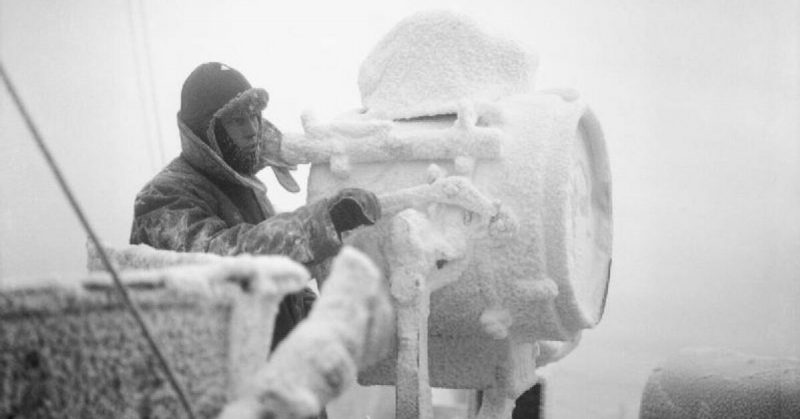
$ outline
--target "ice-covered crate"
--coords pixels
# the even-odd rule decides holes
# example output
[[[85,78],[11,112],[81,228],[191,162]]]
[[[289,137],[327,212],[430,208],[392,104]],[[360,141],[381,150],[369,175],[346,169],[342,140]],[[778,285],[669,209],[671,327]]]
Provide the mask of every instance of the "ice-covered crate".
[[[0,416],[24,418],[185,418],[177,398],[132,316],[125,308],[113,290],[80,291],[60,288],[43,288],[6,291],[0,297]],[[132,293],[198,415],[204,418],[214,417],[225,404],[230,373],[227,358],[229,351],[229,324],[231,320],[232,300],[163,289],[150,289]]]
[[[95,272],[83,278],[72,278],[73,288],[57,287],[0,291],[0,415],[4,417],[47,418],[186,418],[184,409],[139,327],[105,272]],[[266,364],[279,303],[286,294],[302,290],[309,278],[308,272],[300,265],[283,256],[245,256],[225,258],[211,255],[170,252],[142,246],[105,249],[110,261],[122,271],[121,279],[178,379],[196,415],[201,418],[216,417],[226,403],[241,396],[255,373]],[[97,249],[89,246],[88,265],[91,270],[100,270]]]

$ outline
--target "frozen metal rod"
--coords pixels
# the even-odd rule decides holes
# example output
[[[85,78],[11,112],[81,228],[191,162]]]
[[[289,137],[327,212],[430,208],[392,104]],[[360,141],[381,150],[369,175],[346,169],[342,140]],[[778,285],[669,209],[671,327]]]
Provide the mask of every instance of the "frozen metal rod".
[[[103,263],[110,275],[124,303],[131,313],[138,324],[144,336],[158,360],[189,418],[196,419],[195,415],[182,388],[179,384],[169,364],[153,337],[139,310],[131,299],[127,291],[123,285],[116,270],[111,263],[106,252],[102,246],[79,205],[55,161],[18,95],[1,62],[0,63],[0,74],[15,104],[21,113],[39,148],[46,160],[61,188],[84,228],[96,248]]]

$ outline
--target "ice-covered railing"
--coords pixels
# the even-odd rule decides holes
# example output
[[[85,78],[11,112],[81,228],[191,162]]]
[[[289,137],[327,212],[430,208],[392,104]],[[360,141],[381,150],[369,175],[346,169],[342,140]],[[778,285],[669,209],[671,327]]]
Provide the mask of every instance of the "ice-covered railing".
[[[537,382],[535,368],[564,356],[577,345],[582,330],[594,326],[602,316],[610,270],[612,230],[610,173],[602,131],[594,114],[570,88],[535,92],[532,82],[538,59],[516,44],[488,34],[468,18],[448,12],[422,12],[403,20],[382,39],[362,65],[359,83],[364,107],[324,124],[305,114],[302,134],[286,134],[283,148],[288,159],[296,163],[312,162],[308,185],[309,202],[345,187],[362,187],[376,192],[385,210],[383,219],[375,226],[358,230],[344,239],[370,256],[386,274],[397,313],[397,335],[392,354],[359,376],[364,384],[394,384],[397,388],[397,418],[432,418],[430,386],[483,390],[480,418],[509,418],[514,398]]]
[[[503,132],[486,126],[483,120],[478,120],[476,111],[471,103],[466,103],[459,111],[457,121],[451,126],[440,130],[428,131],[423,130],[404,132],[396,130],[391,122],[383,120],[354,118],[349,120],[335,121],[325,124],[318,121],[313,114],[307,113],[302,116],[304,135],[288,133],[282,146],[286,159],[296,164],[305,163],[319,163],[330,164],[333,173],[340,177],[346,177],[351,164],[397,161],[401,160],[417,160],[421,154],[433,159],[454,159],[460,157],[491,159],[500,157],[500,148],[503,142]]]
[[[309,275],[305,268],[285,257],[269,256],[224,258],[211,255],[160,251],[142,245],[107,250],[113,263],[123,271],[122,277],[182,384],[199,418],[306,417],[316,415],[329,401],[355,382],[356,372],[383,356],[393,330],[391,304],[377,268],[359,251],[347,247],[340,252],[323,287],[325,295],[319,298],[308,318],[281,343],[267,361],[278,304],[286,294],[306,287]],[[75,418],[140,417],[185,417],[129,314],[125,310],[105,273],[95,272],[69,288],[59,287],[0,291],[0,411],[21,417]],[[90,248],[89,268],[98,267],[95,249]]]

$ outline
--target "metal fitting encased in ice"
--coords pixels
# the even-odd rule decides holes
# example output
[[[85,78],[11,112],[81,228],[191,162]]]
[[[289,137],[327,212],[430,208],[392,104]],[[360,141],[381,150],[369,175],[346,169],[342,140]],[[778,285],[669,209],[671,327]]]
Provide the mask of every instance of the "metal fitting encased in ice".
[[[383,197],[421,188],[431,183],[429,165],[436,164],[441,172],[458,174],[497,207],[493,214],[465,215],[464,220],[476,218],[486,227],[485,234],[472,234],[459,269],[451,273],[459,276],[431,295],[429,341],[432,386],[478,388],[494,385],[495,364],[479,361],[483,356],[501,362],[511,339],[526,341],[575,341],[581,330],[594,326],[602,316],[610,270],[612,231],[611,178],[602,130],[592,111],[579,100],[566,101],[558,94],[528,94],[474,105],[476,126],[459,125],[460,114],[397,121],[379,120],[371,122],[361,115],[348,114],[330,125],[379,124],[386,138],[423,138],[434,143],[439,133],[445,143],[481,141],[487,137],[472,137],[475,133],[494,132],[496,154],[468,155],[471,163],[431,144],[419,150],[405,149],[393,159],[389,146],[382,151],[388,156],[372,163],[362,159],[351,163],[347,177],[333,176],[329,164],[312,164],[308,186],[309,203],[344,187],[363,187]],[[493,309],[505,310],[510,320],[500,335],[510,339],[495,339],[481,322],[483,312]],[[369,383],[391,384],[392,359],[361,375]],[[357,246],[379,259],[387,256],[375,255],[385,237],[371,233],[367,239],[356,236]],[[423,199],[418,211],[429,211],[431,200]],[[347,144],[348,138],[339,134],[337,140]],[[441,227],[442,235],[454,229]],[[438,174],[438,181],[448,176]],[[462,350],[466,343],[472,350]]]

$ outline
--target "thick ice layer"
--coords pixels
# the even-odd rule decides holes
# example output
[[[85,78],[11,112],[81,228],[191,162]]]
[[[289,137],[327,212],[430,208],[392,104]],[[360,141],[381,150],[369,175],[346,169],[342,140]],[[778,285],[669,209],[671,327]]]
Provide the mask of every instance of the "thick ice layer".
[[[388,273],[398,310],[398,352],[360,376],[364,383],[397,385],[413,391],[398,394],[398,417],[425,417],[425,386],[492,389],[484,417],[502,417],[506,402],[536,382],[535,365],[555,361],[575,346],[581,330],[595,325],[603,310],[611,246],[610,180],[602,133],[589,109],[578,100],[567,101],[562,95],[540,94],[509,97],[479,108],[475,119],[483,121],[486,129],[499,130],[503,141],[499,156],[487,160],[480,157],[432,158],[423,150],[403,160],[352,163],[348,177],[332,176],[329,165],[312,165],[309,181],[309,201],[344,187],[362,187],[376,192],[387,210],[384,218],[377,226],[357,232],[346,239],[369,254]],[[389,137],[404,132],[444,133],[461,120],[455,116],[443,118],[390,122]],[[546,340],[567,341],[563,344],[538,344]]]
[[[286,159],[294,164],[311,163],[330,163],[333,173],[340,177],[346,177],[352,163],[424,159],[453,159],[464,156],[487,159],[498,158],[503,140],[501,131],[486,127],[486,120],[479,120],[472,104],[465,104],[459,110],[457,123],[443,130],[412,130],[404,131],[396,130],[389,121],[379,120],[359,114],[350,114],[351,119],[338,121],[328,124],[319,123],[310,113],[305,114],[302,119],[305,135],[287,134],[283,146],[283,152]],[[430,118],[429,123],[436,124],[438,118]]]
[[[253,256],[223,257],[158,250],[145,246],[131,246],[119,249],[106,249],[133,297],[188,394],[191,403],[199,417],[215,417],[226,401],[235,400],[225,411],[226,418],[261,417],[268,410],[277,418],[310,417],[355,380],[356,374],[363,367],[385,356],[394,334],[392,307],[379,271],[369,259],[353,248],[344,248],[333,262],[333,269],[310,316],[283,341],[267,363],[273,327],[279,303],[287,293],[299,291],[310,279],[305,267],[282,256]],[[148,411],[150,416],[181,417],[181,408],[162,375],[136,324],[119,300],[108,274],[94,271],[87,278],[88,289],[22,289],[0,294],[0,350],[0,412],[14,412],[25,417],[138,417]],[[90,248],[90,267],[97,266],[97,249]]]
[[[379,42],[362,65],[359,80],[364,112],[347,114],[327,125],[306,116],[303,120],[305,135],[287,135],[283,145],[291,161],[313,163],[309,178],[308,201],[313,201],[344,187],[361,187],[379,194],[385,217],[375,226],[355,231],[345,240],[369,254],[388,276],[397,312],[397,343],[394,353],[358,377],[364,383],[397,385],[397,419],[432,417],[430,386],[483,389],[485,395],[479,419],[508,417],[510,401],[536,382],[535,365],[557,360],[576,346],[582,330],[596,324],[602,315],[609,274],[611,243],[610,174],[602,132],[592,112],[567,88],[532,94],[532,80],[537,60],[517,44],[490,36],[467,18],[448,12],[423,12],[403,20]]]
[[[320,297],[309,316],[276,348],[267,365],[254,375],[244,397],[227,407],[220,419],[269,418],[284,419],[314,417],[331,399],[338,397],[345,388],[355,383],[357,373],[361,368],[374,362],[387,353],[393,331],[392,308],[385,285],[378,270],[368,258],[352,248],[344,248],[334,261],[331,274],[325,282]]]
[[[104,250],[114,266],[122,270],[137,269],[158,269],[173,266],[206,264],[220,261],[223,257],[207,253],[192,253],[161,250],[145,245],[132,245],[119,248],[105,246]],[[105,267],[98,251],[92,242],[87,242],[87,267],[89,271],[104,271]]]
[[[183,413],[173,391],[164,379],[154,355],[144,341],[141,331],[121,302],[107,274],[96,272],[90,275],[91,291],[76,288],[22,289],[0,294],[0,373],[0,412],[12,412],[20,417],[91,418],[154,416],[163,417],[182,417]],[[309,279],[304,267],[283,257],[217,258],[215,263],[185,266],[170,262],[204,259],[203,255],[180,254],[136,246],[109,252],[116,264],[126,266],[121,279],[132,287],[130,294],[139,307],[150,329],[187,393],[189,400],[199,417],[214,417],[228,398],[241,392],[243,381],[264,363],[268,352],[278,305],[286,293],[300,290]],[[166,265],[170,268],[146,271],[127,269]]]
[[[363,104],[369,114],[388,119],[395,119],[454,113],[462,100],[491,101],[513,94],[527,93],[532,90],[532,82],[538,61],[534,54],[526,51],[516,43],[489,35],[470,19],[464,16],[443,11],[417,13],[401,21],[376,45],[361,67],[358,81]]]
[[[178,252],[156,249],[146,245],[132,245],[121,248],[105,247],[104,249],[111,262],[116,268],[124,273],[123,279],[127,286],[135,288],[146,288],[163,287],[212,294],[224,289],[232,281],[244,288],[271,298],[280,298],[284,295],[301,289],[309,283],[310,276],[306,268],[285,256],[275,255],[266,255],[254,256],[246,254],[234,257],[226,257],[203,253]],[[97,249],[89,244],[87,266],[91,272],[99,272],[85,281],[85,285],[95,288],[100,287],[111,287],[110,279],[106,274]]]

